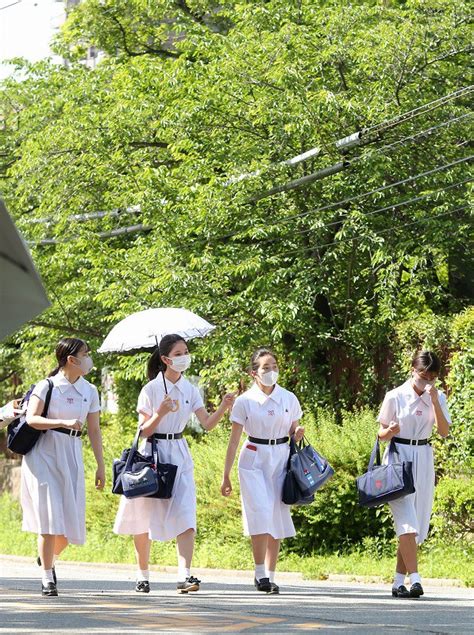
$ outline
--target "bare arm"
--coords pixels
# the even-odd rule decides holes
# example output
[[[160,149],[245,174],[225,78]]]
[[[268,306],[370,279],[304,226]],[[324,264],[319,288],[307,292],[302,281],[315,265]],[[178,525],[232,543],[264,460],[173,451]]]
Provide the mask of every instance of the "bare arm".
[[[230,479],[230,473],[234,463],[237,450],[243,431],[243,426],[234,422],[232,424],[232,428],[226,455],[223,479],[221,486],[221,492],[223,496],[229,496],[232,491],[232,487]]]
[[[388,427],[384,426],[380,423],[378,434],[379,439],[382,441],[390,441],[393,437],[398,435],[400,431],[400,424],[394,421],[391,421]]]
[[[449,433],[449,423],[444,414],[441,407],[439,400],[439,394],[437,389],[433,386],[428,385],[426,389],[431,399],[433,408],[435,421],[438,433],[443,437],[447,437]]]
[[[93,452],[97,463],[97,467],[95,479],[95,483],[96,489],[103,490],[105,483],[105,466],[103,456],[103,450],[102,437],[100,427],[100,415],[99,411],[94,413],[89,413],[87,417],[87,430]]]
[[[77,430],[81,430],[82,424],[78,419],[53,419],[41,416],[44,409],[44,401],[35,395],[30,397],[28,405],[26,417],[26,422],[32,427],[39,430],[46,430],[61,427],[65,427]]]
[[[195,411],[196,416],[204,429],[209,431],[216,427],[218,423],[224,415],[226,411],[231,408],[235,400],[236,393],[227,393],[224,397],[221,403],[214,413],[208,413],[204,407],[202,407]]]
[[[159,426],[159,424],[168,413],[174,411],[175,406],[174,401],[167,395],[163,400],[156,412],[151,415],[141,412],[139,414],[139,423],[141,430],[141,437],[149,437],[154,434]]]
[[[301,426],[297,425],[299,424],[299,420],[292,422],[292,424],[290,430],[290,436],[294,435],[296,443],[297,442],[299,442],[303,437],[305,432],[305,428]]]

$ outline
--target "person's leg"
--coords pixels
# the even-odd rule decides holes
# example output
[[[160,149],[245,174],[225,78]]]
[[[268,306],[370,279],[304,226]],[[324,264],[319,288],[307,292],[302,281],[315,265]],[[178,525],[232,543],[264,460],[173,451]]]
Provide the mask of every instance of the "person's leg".
[[[265,558],[265,565],[271,582],[274,582],[274,576],[280,548],[281,541],[272,537],[271,535],[268,535],[268,539]],[[273,573],[273,579],[271,578]]]
[[[399,543],[397,550],[397,558],[396,569],[396,573],[401,574],[405,577],[407,573],[407,568],[400,549],[400,545]]]
[[[410,574],[417,572],[417,555],[416,534],[412,533],[399,535],[399,551],[404,564],[404,571]],[[402,573],[401,569],[399,573]],[[397,562],[398,564],[398,557]]]
[[[176,537],[176,545],[178,561],[178,577],[179,581],[184,580],[190,576],[190,570],[194,549],[195,533],[194,529],[190,528]]]
[[[54,548],[54,561],[61,554],[68,545],[68,541],[66,537],[63,535],[57,535],[56,537],[55,535]]]
[[[254,583],[258,591],[269,592],[270,590],[270,583],[265,568],[265,561],[269,537],[269,534],[257,534],[251,536],[253,557],[255,565],[255,581]]]
[[[53,565],[53,561],[56,536],[48,534],[38,534],[38,551],[42,566],[43,570],[51,570]]]
[[[147,533],[137,534],[133,536],[137,563],[136,585],[135,590],[138,592],[148,593],[150,591],[149,580],[149,561],[151,545],[151,541]]]

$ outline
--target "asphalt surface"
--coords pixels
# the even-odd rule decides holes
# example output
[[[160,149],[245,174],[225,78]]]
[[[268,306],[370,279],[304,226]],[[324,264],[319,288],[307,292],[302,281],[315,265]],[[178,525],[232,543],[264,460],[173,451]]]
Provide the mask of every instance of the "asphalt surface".
[[[276,577],[282,591],[278,597],[256,592],[252,584],[252,573],[201,570],[193,573],[202,579],[201,591],[182,596],[176,593],[176,576],[174,572],[152,571],[151,580],[152,591],[149,595],[134,593],[134,567],[60,562],[57,566],[59,596],[55,598],[41,598],[40,570],[32,559],[0,556],[0,633],[187,633],[195,635],[209,633],[333,633],[337,632],[363,634],[378,633],[423,633],[474,634],[473,604],[474,594],[472,589],[443,586],[425,586],[425,596],[417,600],[392,599],[389,584],[359,584],[350,582],[304,581],[297,574],[281,574]]]

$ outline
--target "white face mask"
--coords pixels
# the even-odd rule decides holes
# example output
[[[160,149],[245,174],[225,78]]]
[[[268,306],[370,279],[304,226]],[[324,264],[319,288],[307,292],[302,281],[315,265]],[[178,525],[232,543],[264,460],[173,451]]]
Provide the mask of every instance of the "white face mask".
[[[269,371],[258,375],[258,377],[261,383],[265,386],[269,387],[275,385],[277,382],[279,374],[278,371]]]
[[[78,359],[80,363],[77,365],[81,371],[82,374],[85,375],[89,373],[92,369],[94,365],[92,358],[88,354],[87,356],[80,358],[75,358]]]
[[[190,367],[191,363],[191,355],[187,354],[188,355],[183,355],[175,357],[169,358],[172,362],[171,369],[177,372],[184,372]]]
[[[427,380],[421,377],[417,374],[415,373],[413,376],[413,381],[415,386],[420,390],[424,391],[428,385],[434,385],[436,379],[432,380]]]

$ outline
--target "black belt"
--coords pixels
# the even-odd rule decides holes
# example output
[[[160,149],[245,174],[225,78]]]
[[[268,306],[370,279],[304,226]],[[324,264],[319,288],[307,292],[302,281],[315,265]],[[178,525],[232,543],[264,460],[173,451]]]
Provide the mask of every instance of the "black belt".
[[[183,433],[181,432],[179,433],[155,433],[151,436],[154,438],[157,440],[175,440],[183,438]],[[151,437],[147,438],[151,441]]]
[[[60,428],[54,428],[51,430],[58,432],[69,435],[69,436],[74,437],[81,437],[83,431],[69,428],[58,427]]]
[[[429,443],[429,439],[408,439],[396,437],[393,437],[393,441],[397,443],[408,445],[418,446],[419,445],[425,445]]]
[[[277,445],[281,444],[286,443],[290,440],[288,436],[280,438],[274,439],[267,439],[257,438],[250,436],[249,435],[248,440],[253,443],[267,445]]]

